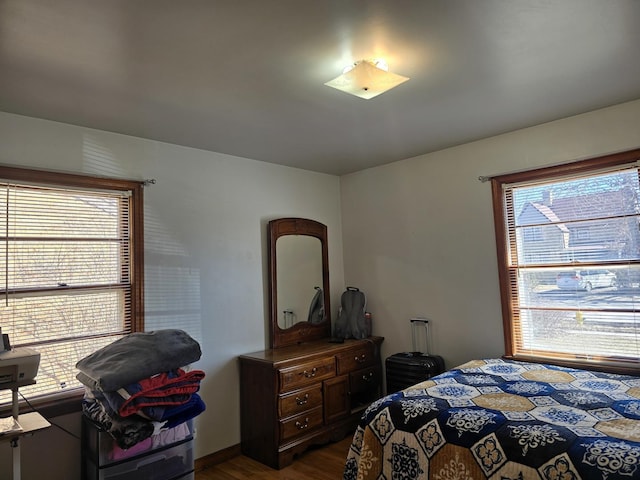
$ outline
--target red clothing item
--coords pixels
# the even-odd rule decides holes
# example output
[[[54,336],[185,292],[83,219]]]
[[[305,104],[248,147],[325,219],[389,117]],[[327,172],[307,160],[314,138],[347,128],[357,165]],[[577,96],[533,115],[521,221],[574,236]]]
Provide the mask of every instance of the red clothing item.
[[[180,368],[175,371],[165,372],[158,374],[122,388],[117,391],[124,401],[118,408],[118,414],[123,417],[135,414],[142,408],[180,405],[189,401],[191,395],[199,390],[200,382],[206,374],[200,370],[194,370],[186,372]]]

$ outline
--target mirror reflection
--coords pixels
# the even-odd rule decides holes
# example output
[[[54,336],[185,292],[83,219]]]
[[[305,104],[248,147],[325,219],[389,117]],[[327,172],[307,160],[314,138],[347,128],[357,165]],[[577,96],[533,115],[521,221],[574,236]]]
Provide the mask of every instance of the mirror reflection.
[[[317,324],[323,321],[325,316],[324,309],[322,255],[322,245],[320,239],[311,236],[301,235],[290,235],[279,237],[276,243],[277,257],[277,278],[278,290],[277,294],[278,316],[278,326],[283,329],[289,328],[299,322],[308,322],[312,324]]]

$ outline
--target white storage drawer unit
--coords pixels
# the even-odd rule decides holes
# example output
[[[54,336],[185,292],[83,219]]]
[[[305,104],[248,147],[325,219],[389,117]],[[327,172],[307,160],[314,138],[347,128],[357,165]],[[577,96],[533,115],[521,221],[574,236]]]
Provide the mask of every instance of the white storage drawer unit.
[[[167,437],[174,442],[160,445],[157,441],[147,443],[150,447],[145,449],[145,445],[134,445],[130,450],[119,450],[112,437],[84,415],[83,417],[82,434],[83,480],[194,480],[193,436],[192,422],[187,422],[177,429],[177,435]]]

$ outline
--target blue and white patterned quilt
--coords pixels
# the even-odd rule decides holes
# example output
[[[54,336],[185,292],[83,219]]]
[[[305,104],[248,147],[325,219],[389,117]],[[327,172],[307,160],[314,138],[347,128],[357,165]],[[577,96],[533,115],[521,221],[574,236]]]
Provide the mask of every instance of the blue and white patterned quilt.
[[[346,462],[344,480],[384,479],[389,480],[421,479],[436,480],[521,480],[640,479],[640,377],[619,375],[498,359],[472,361],[407,389],[387,396],[373,403],[365,412],[355,433]]]

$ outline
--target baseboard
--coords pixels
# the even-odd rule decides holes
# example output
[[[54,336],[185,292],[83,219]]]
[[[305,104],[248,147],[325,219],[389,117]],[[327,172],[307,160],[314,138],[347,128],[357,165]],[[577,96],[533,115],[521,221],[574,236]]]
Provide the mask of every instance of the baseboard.
[[[241,449],[240,444],[237,444],[199,458],[195,460],[195,471],[200,471],[228,460],[240,455],[241,455]]]

